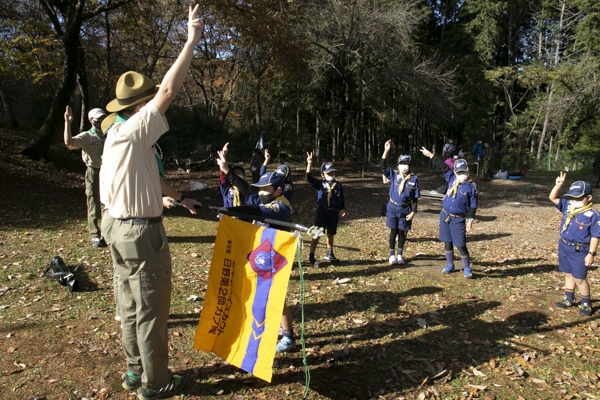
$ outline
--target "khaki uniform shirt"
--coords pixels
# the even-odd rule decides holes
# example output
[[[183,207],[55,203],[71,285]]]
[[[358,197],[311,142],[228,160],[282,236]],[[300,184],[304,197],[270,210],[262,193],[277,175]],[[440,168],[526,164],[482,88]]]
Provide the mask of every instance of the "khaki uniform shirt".
[[[151,100],[147,105],[125,122],[114,124],[107,134],[100,177],[101,200],[105,205],[109,205],[109,214],[114,218],[120,219],[157,217],[161,215],[163,210],[160,178],[154,150],[152,146],[169,128],[167,120],[158,110]]]
[[[100,168],[101,164],[101,158],[103,153],[104,143],[105,143],[104,136],[96,131],[94,127],[89,131],[82,132],[71,139],[73,140],[72,148],[78,148],[82,149],[82,158],[87,167]]]

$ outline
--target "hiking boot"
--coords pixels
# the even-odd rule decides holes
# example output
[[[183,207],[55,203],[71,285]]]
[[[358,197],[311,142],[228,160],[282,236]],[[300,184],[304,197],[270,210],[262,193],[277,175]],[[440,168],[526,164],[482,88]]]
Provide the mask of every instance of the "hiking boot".
[[[397,262],[396,256],[392,255],[389,258],[389,264],[392,265],[396,264]]]
[[[99,237],[101,238],[94,238],[92,239],[92,243],[93,247],[100,248],[107,247],[107,243],[105,241],[103,237]]]
[[[133,374],[134,373],[126,372],[124,380],[122,384],[122,387],[126,389],[126,390],[133,391],[139,387],[141,386],[141,376]]]
[[[555,303],[555,306],[559,308],[567,308],[571,307],[575,305],[575,301],[574,300],[570,300],[569,298],[565,296],[563,300],[559,302]]]
[[[294,337],[283,336],[276,346],[276,352],[280,353],[283,352],[287,352],[293,350],[296,346],[296,341]]]
[[[396,260],[396,264],[403,265],[405,264],[405,260],[404,260],[402,255],[397,255]]]
[[[448,274],[454,271],[454,265],[448,265],[441,271],[445,274]]]
[[[138,393],[138,400],[142,400],[157,399],[167,398],[171,397],[181,391],[185,385],[185,381],[183,376],[177,375],[173,375],[170,383],[163,387],[157,390],[146,389],[144,388],[140,389]]]
[[[327,253],[324,257],[324,259],[331,262],[332,263],[338,262],[340,260],[338,259],[337,259],[333,253]]]
[[[463,273],[465,278],[470,279],[473,277],[472,273],[472,269],[469,267],[467,267],[463,269]]]
[[[581,303],[580,306],[579,315],[582,316],[590,316],[592,313],[592,308],[590,303]]]

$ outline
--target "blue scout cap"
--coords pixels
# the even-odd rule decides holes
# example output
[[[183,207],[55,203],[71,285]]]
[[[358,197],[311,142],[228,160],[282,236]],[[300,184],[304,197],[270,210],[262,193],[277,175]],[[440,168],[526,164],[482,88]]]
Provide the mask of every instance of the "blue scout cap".
[[[324,173],[328,174],[332,172],[336,171],[332,163],[328,162],[325,162],[321,167],[321,173],[324,174]]]
[[[467,171],[469,170],[467,161],[463,159],[457,159],[454,163],[454,172],[462,172]]]
[[[269,172],[261,176],[258,182],[252,184],[251,186],[257,187],[262,188],[260,187],[274,186],[275,188],[284,187],[284,178],[280,175],[274,172]]]
[[[286,165],[279,165],[274,172],[280,175],[285,179],[286,179],[289,177],[290,171],[289,167]]]
[[[591,185],[587,182],[583,181],[578,181],[573,183],[570,187],[568,192],[563,196],[565,197],[578,198],[583,196],[587,196],[592,194],[592,189]]]
[[[399,164],[401,163],[410,164],[411,160],[411,159],[410,155],[402,155],[398,158],[398,162]]]

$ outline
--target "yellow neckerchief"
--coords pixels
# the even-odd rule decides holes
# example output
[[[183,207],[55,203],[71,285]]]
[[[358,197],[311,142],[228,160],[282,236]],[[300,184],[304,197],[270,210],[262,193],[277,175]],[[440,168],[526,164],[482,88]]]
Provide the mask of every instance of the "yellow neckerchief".
[[[562,229],[561,232],[564,232],[567,228],[573,218],[574,217],[579,214],[583,213],[590,210],[592,208],[592,204],[591,202],[586,205],[577,209],[571,210],[571,205],[569,205],[568,210],[569,213],[566,218]]]
[[[456,176],[452,186],[450,190],[450,195],[451,193],[452,197],[456,197],[457,189],[458,191],[458,186],[463,183],[469,182],[473,182],[472,178],[470,177],[468,178],[464,181],[460,182],[457,176]]]
[[[290,212],[292,211],[292,207],[288,199],[287,199],[283,194],[278,197],[277,197],[275,201],[279,201],[283,204],[287,206],[290,210]]]
[[[241,202],[239,190],[234,186],[232,186],[233,190],[233,205],[234,207],[241,206],[242,204]]]
[[[412,176],[413,175],[409,172],[407,175],[403,175],[403,174],[399,172],[399,175],[404,177],[400,183],[398,187],[398,193],[401,197],[405,186],[405,184]]]
[[[324,182],[328,190],[327,199],[327,203],[328,207],[330,207],[331,197],[332,199],[333,190],[337,184],[337,182],[333,181],[333,185],[331,186],[330,187],[329,182],[325,181]]]

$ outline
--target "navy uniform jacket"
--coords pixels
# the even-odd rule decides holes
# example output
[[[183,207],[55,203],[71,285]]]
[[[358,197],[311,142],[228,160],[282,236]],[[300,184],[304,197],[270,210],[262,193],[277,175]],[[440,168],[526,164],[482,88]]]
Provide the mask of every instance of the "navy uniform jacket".
[[[399,205],[409,203],[411,203],[420,197],[420,195],[417,176],[412,175],[405,183],[402,193],[399,193],[399,187],[404,177],[403,175],[398,172],[393,170],[388,166],[385,165],[386,159],[381,160],[382,173],[391,183],[389,192],[389,196],[391,200]]]
[[[478,207],[477,200],[477,188],[475,182],[469,181],[459,183],[455,194],[452,193],[453,184],[457,178],[453,171],[447,166],[441,158],[434,156],[433,161],[439,169],[441,169],[448,184],[448,190],[442,201],[442,207],[448,214],[463,215],[469,218],[473,218]]]
[[[306,178],[308,182],[313,188],[317,190],[317,204],[321,207],[338,210],[345,210],[345,199],[342,184],[336,181],[328,182],[327,181],[315,178],[310,173],[306,173]],[[331,196],[328,195],[331,191]]]
[[[263,205],[260,201],[256,187],[252,187],[243,179],[238,176],[230,170],[226,176],[228,181],[239,190],[240,196],[244,196],[246,200],[246,205],[242,206],[229,208],[231,211],[278,220],[286,222],[290,222],[291,212],[291,206],[288,200],[282,195],[267,205]]]
[[[569,214],[569,201],[563,198],[562,197],[556,207],[563,215],[560,227],[560,237],[570,243],[590,243],[591,237],[600,237],[600,214],[597,210],[591,209],[580,214],[575,214],[565,229],[565,224],[567,217]]]
[[[233,185],[230,182],[226,177],[226,176],[221,170],[220,177],[220,190],[223,200],[224,207],[234,207],[235,190],[238,188]],[[245,196],[238,189],[238,193],[241,204],[245,204],[246,202]]]

